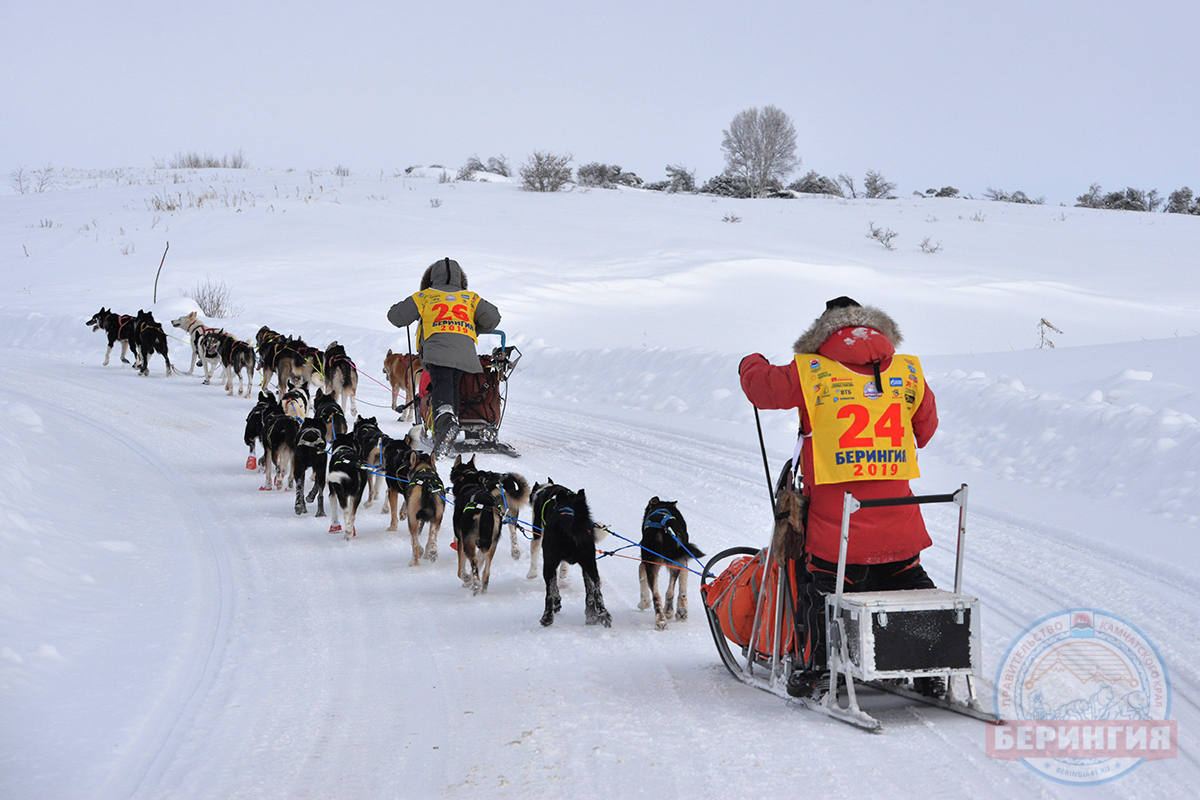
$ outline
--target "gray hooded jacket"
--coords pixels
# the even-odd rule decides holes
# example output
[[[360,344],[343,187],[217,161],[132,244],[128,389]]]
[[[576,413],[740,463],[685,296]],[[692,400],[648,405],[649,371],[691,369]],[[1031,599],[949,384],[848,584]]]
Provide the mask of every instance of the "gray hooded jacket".
[[[482,372],[474,341],[467,334],[449,333],[438,333],[429,337],[417,346],[423,364],[446,366],[473,373]],[[430,288],[450,292],[465,290],[468,285],[467,276],[456,261],[447,258],[436,261],[425,270],[420,285],[421,290]],[[388,320],[397,327],[405,327],[419,320],[420,312],[412,295],[390,307],[387,316]],[[490,333],[496,329],[501,319],[500,313],[493,304],[481,298],[473,317],[477,333]]]

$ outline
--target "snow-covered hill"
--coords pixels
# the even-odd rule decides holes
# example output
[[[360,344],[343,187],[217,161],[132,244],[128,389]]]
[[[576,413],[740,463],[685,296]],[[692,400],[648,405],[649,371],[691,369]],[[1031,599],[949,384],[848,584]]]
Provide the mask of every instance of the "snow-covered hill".
[[[0,196],[0,434],[7,454],[0,467],[0,795],[7,797],[344,797],[733,796],[809,791],[825,796],[1050,797],[1075,793],[1016,763],[985,758],[981,724],[885,698],[873,701],[888,733],[873,737],[793,708],[732,680],[716,658],[692,577],[692,618],[659,633],[637,603],[636,562],[616,554],[600,564],[612,629],[584,628],[578,573],[552,629],[539,626],[543,588],[501,550],[487,597],[462,591],[450,557],[409,569],[409,547],[376,512],[361,515],[357,541],[327,535],[328,521],[294,515],[289,496],[256,491],[262,477],[245,470],[242,428],[251,403],[151,362],[150,378],[103,358],[104,338],[82,324],[101,306],[168,319],[195,306],[180,293],[206,280],[226,283],[239,315],[213,322],[247,338],[264,324],[323,346],[336,338],[362,369],[359,409],[399,436],[380,372],[384,352],[408,345],[383,316],[436,257],[453,256],[504,316],[502,327],[522,352],[502,433],[524,456],[485,464],[587,489],[595,516],[635,541],[645,502],[654,494],[678,500],[702,549],[765,544],[770,518],[753,412],[736,386],[739,357],[758,350],[779,364],[827,298],[846,293],[895,316],[936,391],[942,427],[922,456],[918,492],[971,486],[966,588],[983,600],[984,676],[990,680],[1012,640],[1034,620],[1064,608],[1104,608],[1138,625],[1156,645],[1170,673],[1180,753],[1089,791],[1103,796],[1189,797],[1199,781],[1196,536],[1200,529],[1200,284],[1194,277],[1200,218],[942,199],[741,201],[624,190],[532,195],[509,183],[440,182],[441,171],[343,177],[319,172],[113,170],[71,174],[59,192]],[[935,543],[923,560],[941,586],[953,576],[955,515],[929,508]],[[794,412],[763,413],[768,452],[776,463],[792,453]],[[898,231],[894,252],[865,236],[871,224]],[[1041,318],[1056,325],[1055,348],[1036,349]],[[172,340],[172,360],[187,364],[185,343]]]

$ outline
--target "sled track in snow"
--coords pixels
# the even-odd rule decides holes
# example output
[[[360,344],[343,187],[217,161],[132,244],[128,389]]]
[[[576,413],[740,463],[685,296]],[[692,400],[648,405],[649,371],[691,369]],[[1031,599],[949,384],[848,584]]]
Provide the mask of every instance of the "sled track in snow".
[[[208,589],[196,617],[197,623],[184,666],[174,678],[162,704],[154,711],[150,722],[139,731],[125,766],[115,771],[106,796],[136,797],[156,786],[170,762],[184,732],[189,729],[214,682],[221,667],[233,603],[233,579],[223,526],[216,519],[209,504],[168,465],[126,432],[92,416],[41,397],[34,398],[13,390],[12,395],[31,405],[74,420],[94,431],[99,439],[111,441],[114,455],[124,450],[151,467],[161,478],[187,524],[189,537],[203,573],[199,582]],[[86,405],[85,397],[95,401],[94,407],[102,409],[111,398],[101,398],[95,387],[80,380],[69,385],[71,395],[80,399],[80,405]]]

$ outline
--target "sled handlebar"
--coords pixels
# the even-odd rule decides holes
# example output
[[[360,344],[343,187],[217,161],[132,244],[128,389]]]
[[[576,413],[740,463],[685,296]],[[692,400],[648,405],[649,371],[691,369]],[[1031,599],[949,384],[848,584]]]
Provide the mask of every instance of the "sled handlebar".
[[[860,508],[881,507],[920,504],[953,502],[960,503],[960,497],[963,493],[962,489],[953,493],[892,498],[865,499],[856,501]]]
[[[965,518],[967,507],[967,485],[963,484],[960,489],[952,493],[892,498],[856,499],[851,492],[845,492],[844,499],[838,569],[837,596],[839,603],[844,575],[849,532],[850,515],[862,508],[881,507],[951,502],[956,504],[960,507],[959,516],[954,589],[955,593],[961,593],[965,538]]]

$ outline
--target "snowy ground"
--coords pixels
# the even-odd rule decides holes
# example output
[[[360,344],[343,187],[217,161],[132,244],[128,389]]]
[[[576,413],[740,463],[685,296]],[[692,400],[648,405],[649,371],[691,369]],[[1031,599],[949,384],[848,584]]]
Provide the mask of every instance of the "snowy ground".
[[[1190,797],[1200,782],[1197,537],[1200,526],[1200,285],[1194,277],[1200,218],[958,201],[734,201],[623,190],[534,196],[505,183],[438,183],[439,173],[340,177],[328,173],[115,171],[74,174],[63,190],[37,195],[0,195],[0,429],[7,456],[0,469],[0,797],[197,797],[734,796],[811,791],[822,796],[1024,797]],[[383,353],[407,346],[383,313],[413,289],[425,264],[447,255],[462,261],[473,287],[501,307],[504,328],[523,351],[502,432],[523,458],[488,457],[485,465],[587,489],[595,516],[633,540],[651,494],[677,498],[702,549],[765,544],[770,518],[753,414],[735,383],[740,355],[759,350],[779,364],[827,298],[844,293],[885,308],[898,320],[937,394],[942,428],[922,456],[921,493],[971,486],[966,589],[983,600],[984,676],[990,680],[1012,640],[1035,619],[1065,608],[1104,608],[1134,623],[1153,641],[1169,669],[1180,754],[1089,790],[1054,783],[1018,763],[987,759],[981,723],[886,697],[870,700],[888,732],[872,737],[735,682],[717,660],[692,577],[692,618],[660,633],[637,604],[636,562],[615,556],[600,561],[612,629],[585,628],[577,571],[553,628],[538,625],[544,588],[501,550],[487,597],[461,590],[444,529],[442,560],[409,569],[409,546],[370,508],[351,543],[325,533],[329,521],[294,515],[290,496],[256,491],[262,477],[245,469],[241,431],[251,403],[152,362],[149,379],[103,356],[103,337],[82,325],[101,305],[168,319],[193,307],[179,293],[208,278],[226,283],[241,314],[218,323],[247,338],[264,323],[322,346],[337,338],[367,375],[379,378]],[[923,561],[941,586],[952,580],[954,512],[928,508],[935,543]],[[762,415],[773,463],[791,454],[795,415],[779,411]],[[359,409],[399,436],[384,389],[364,378]],[[869,222],[900,231],[894,253],[865,237]],[[1041,317],[1062,329],[1055,349],[1035,349]],[[186,345],[172,340],[172,360],[187,368]],[[171,243],[153,304],[154,276],[167,241]],[[933,255],[916,247],[926,235],[943,247]],[[182,210],[155,210],[174,197]]]

